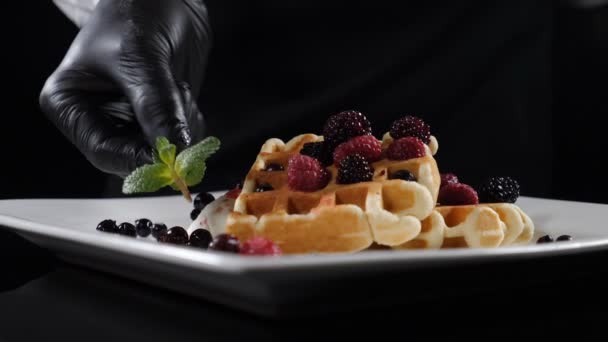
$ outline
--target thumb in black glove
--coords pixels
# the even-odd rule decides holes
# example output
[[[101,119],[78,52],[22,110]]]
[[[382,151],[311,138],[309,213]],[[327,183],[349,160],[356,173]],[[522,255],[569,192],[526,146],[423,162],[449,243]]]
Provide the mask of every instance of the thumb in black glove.
[[[164,136],[181,149],[202,139],[204,134],[204,120],[196,104],[211,41],[206,8],[200,0],[101,0],[88,22],[79,33],[59,67],[47,80],[40,97],[41,108],[46,115],[95,167],[105,172],[125,176],[138,166],[151,161],[151,147],[158,136]]]

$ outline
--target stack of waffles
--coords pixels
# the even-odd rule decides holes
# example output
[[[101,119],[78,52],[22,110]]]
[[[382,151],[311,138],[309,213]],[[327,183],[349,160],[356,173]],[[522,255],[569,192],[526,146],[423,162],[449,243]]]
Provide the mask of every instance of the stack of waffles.
[[[514,203],[500,203],[458,202],[440,203],[442,187],[440,173],[434,156],[438,151],[438,141],[432,134],[420,140],[424,145],[424,152],[412,158],[391,158],[387,151],[395,141],[391,136],[392,129],[378,143],[382,152],[379,158],[369,161],[372,176],[362,181],[344,183],[339,176],[341,163],[323,163],[328,179],[319,189],[294,189],[289,182],[290,159],[300,154],[306,144],[319,143],[334,150],[337,143],[327,140],[327,135],[305,134],[297,136],[286,142],[273,137],[265,142],[244,181],[242,190],[226,220],[226,232],[244,241],[258,236],[268,238],[278,245],[285,254],[353,252],[380,247],[398,249],[448,248],[459,247],[495,247],[528,243],[532,238],[534,227],[532,220]],[[411,175],[411,180],[393,176],[404,171]],[[352,119],[352,115],[339,113],[343,119]],[[415,136],[417,126],[410,130]]]

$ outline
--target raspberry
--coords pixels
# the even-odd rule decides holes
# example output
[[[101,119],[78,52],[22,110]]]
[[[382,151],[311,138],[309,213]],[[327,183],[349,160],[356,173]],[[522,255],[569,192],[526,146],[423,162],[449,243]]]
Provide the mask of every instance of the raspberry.
[[[338,165],[343,158],[351,154],[355,153],[359,154],[368,160],[368,162],[373,162],[381,159],[382,152],[381,143],[373,135],[366,135],[353,138],[348,141],[338,145],[334,151],[333,156],[334,163]]]
[[[281,248],[270,240],[262,237],[255,237],[242,244],[240,250],[240,254],[248,255],[265,256],[278,256],[282,254]]]
[[[320,161],[324,166],[331,165],[333,161],[331,154],[326,147],[326,143],[322,142],[315,142],[305,143],[300,151],[300,154],[309,156],[314,158]]]
[[[479,202],[477,192],[470,186],[466,184],[460,183],[454,184],[448,184],[440,189],[439,193],[438,202],[442,205],[459,205],[478,204]]]
[[[394,141],[387,149],[387,157],[392,160],[407,160],[415,158],[423,157],[426,155],[426,151],[424,143],[419,139],[415,137],[405,137]]]
[[[456,175],[452,173],[446,173],[440,175],[441,179],[441,183],[440,187],[442,187],[449,184],[455,184],[459,183],[459,181]]]
[[[509,177],[491,177],[484,182],[478,187],[480,200],[485,203],[515,203],[520,195],[520,187],[517,181]]]
[[[324,188],[328,183],[330,176],[329,172],[325,169],[322,166],[318,160],[308,156],[298,154],[291,157],[288,162],[287,172],[288,174],[288,185],[292,190],[301,191],[315,191]]]
[[[410,136],[419,138],[423,142],[426,144],[430,144],[430,127],[421,119],[417,117],[413,116],[406,116],[393,122],[390,130],[390,134],[393,139],[397,139]]]
[[[324,126],[322,133],[327,144],[328,151],[333,152],[333,149],[340,144],[354,137],[364,135],[372,135],[371,125],[368,119],[361,113],[357,111],[343,111],[328,118]]]
[[[365,158],[358,154],[352,154],[345,157],[340,163],[338,169],[337,183],[342,184],[349,184],[368,181],[371,181],[373,176],[373,169]]]

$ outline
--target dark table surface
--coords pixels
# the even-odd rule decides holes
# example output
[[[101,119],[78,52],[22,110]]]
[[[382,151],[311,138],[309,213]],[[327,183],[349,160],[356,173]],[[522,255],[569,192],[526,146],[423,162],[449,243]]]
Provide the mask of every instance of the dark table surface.
[[[552,258],[522,265],[510,265],[511,269],[524,268],[528,270],[501,287],[484,288],[489,274],[482,270],[478,274],[468,273],[470,290],[450,291],[432,298],[412,298],[407,303],[370,310],[361,310],[337,314],[327,314],[287,319],[267,319],[236,311],[204,301],[62,262],[48,252],[33,245],[14,234],[0,228],[0,258],[3,271],[0,275],[0,341],[61,340],[104,341],[120,340],[173,341],[224,341],[228,340],[267,341],[318,340],[341,339],[346,335],[369,336],[374,339],[383,338],[439,337],[452,339],[463,336],[493,338],[504,337],[559,336],[572,334],[581,337],[603,332],[608,316],[608,252],[596,252],[563,258]],[[446,289],[454,286],[442,278]],[[537,269],[539,276],[531,276]]]

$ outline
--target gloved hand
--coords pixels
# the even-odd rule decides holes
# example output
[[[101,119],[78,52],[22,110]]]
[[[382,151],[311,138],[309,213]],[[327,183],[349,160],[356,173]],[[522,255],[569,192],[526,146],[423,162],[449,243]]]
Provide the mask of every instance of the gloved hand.
[[[59,67],[47,80],[40,95],[40,104],[44,113],[87,158],[97,169],[124,177],[137,166],[151,161],[153,143],[158,136],[164,136],[181,149],[202,139],[204,134],[204,121],[196,103],[211,42],[211,34],[205,5],[199,0],[101,0],[88,22],[80,31]]]

